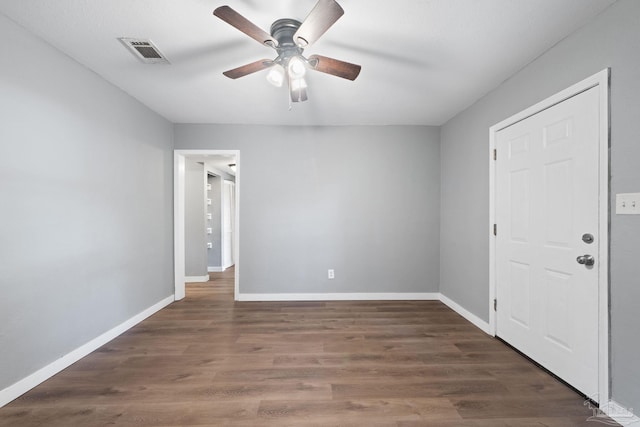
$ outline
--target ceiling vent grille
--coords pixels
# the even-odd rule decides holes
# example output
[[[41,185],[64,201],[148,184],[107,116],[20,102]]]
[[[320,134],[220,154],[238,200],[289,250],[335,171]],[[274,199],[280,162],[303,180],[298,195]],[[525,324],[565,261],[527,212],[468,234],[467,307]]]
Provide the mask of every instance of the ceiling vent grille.
[[[120,38],[119,40],[139,59],[144,63],[155,64],[163,63],[168,65],[169,61],[149,39]]]

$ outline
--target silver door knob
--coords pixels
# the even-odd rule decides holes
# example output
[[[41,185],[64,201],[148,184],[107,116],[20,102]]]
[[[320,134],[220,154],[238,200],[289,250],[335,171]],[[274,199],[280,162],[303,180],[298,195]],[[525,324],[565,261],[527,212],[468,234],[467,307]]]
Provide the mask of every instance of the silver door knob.
[[[595,263],[595,259],[593,256],[586,254],[588,255],[578,256],[576,260],[579,264],[587,266],[593,266]]]

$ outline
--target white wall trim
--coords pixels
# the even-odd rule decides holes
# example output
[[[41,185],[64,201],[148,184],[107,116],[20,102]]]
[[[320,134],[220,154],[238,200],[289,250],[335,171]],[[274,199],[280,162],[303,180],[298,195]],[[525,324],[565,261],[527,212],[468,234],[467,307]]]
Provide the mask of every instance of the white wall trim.
[[[226,210],[225,203],[226,193],[231,190],[234,200],[236,200],[236,185],[234,181],[224,178],[221,184],[221,251],[221,263],[224,269],[230,268],[234,265],[237,254],[235,250],[235,230],[232,228],[232,242],[231,244],[233,251],[230,256],[232,263],[226,263],[227,253],[226,247],[227,245],[227,232],[225,229],[226,215],[225,217]],[[234,215],[233,222],[237,221],[238,217]],[[237,202],[234,208],[234,213],[237,206]],[[231,189],[227,189],[227,185],[229,185]]]
[[[174,297],[176,301],[185,298],[185,289],[184,285],[185,281],[186,257],[185,252],[185,169],[185,157],[176,152],[174,155]]]
[[[446,305],[461,316],[489,335],[493,335],[489,323],[483,320],[474,314],[470,312],[449,298],[444,295],[440,294],[440,301]]]
[[[207,271],[210,272],[224,272],[225,270],[225,268],[221,266],[208,266]]]
[[[397,300],[439,300],[441,294],[437,293],[302,293],[298,294],[288,293],[258,294],[246,293],[242,293],[236,295],[238,301],[374,301]]]
[[[599,231],[599,238],[601,242],[598,261],[599,269],[599,316],[598,339],[599,343],[598,356],[598,396],[599,402],[608,402],[610,397],[609,382],[609,246],[609,199],[609,148],[610,144],[609,131],[610,92],[609,87],[610,68],[607,68],[490,127],[489,132],[490,155],[489,160],[490,209],[489,216],[489,243],[490,249],[489,272],[489,320],[490,334],[495,336],[497,327],[496,320],[496,314],[493,308],[493,301],[496,297],[495,244],[495,237],[491,231],[495,222],[495,177],[496,169],[492,154],[496,146],[496,135],[500,130],[527,118],[541,111],[594,87],[598,87],[600,98],[600,141],[599,158],[600,184]]]
[[[239,287],[240,279],[240,242],[240,173],[241,167],[240,150],[234,151],[236,158],[235,185],[235,209],[234,228],[235,226],[234,235],[234,253],[233,255],[235,268],[234,273],[235,280],[234,285],[234,300],[240,291]]]
[[[184,280],[185,280],[186,283],[201,283],[208,282],[209,280],[209,276],[207,275],[203,275],[205,276],[185,276]]]
[[[487,334],[492,335],[490,327],[488,323],[444,295],[437,292],[431,293],[304,293],[300,294],[286,293],[260,294],[247,293],[243,294],[237,294],[237,301],[396,301],[423,300],[428,301],[435,300],[440,301],[471,323]]]
[[[607,403],[601,404],[599,410],[622,426],[628,426],[633,425],[637,426],[640,425],[640,418],[633,413],[633,409],[628,409],[610,399]],[[598,413],[596,412],[593,417],[590,418],[586,421],[604,421],[599,419]]]
[[[173,302],[174,302],[174,295],[171,295],[115,327],[74,350],[28,376],[8,387],[0,391],[0,407],[2,407],[76,362],[123,333],[129,329],[160,310]]]
[[[0,391],[0,408],[53,376],[123,333],[129,329],[173,302],[175,297],[171,295],[119,325],[32,374],[10,386]],[[437,292],[431,293],[315,293],[293,294],[289,293],[273,294],[236,294],[236,300],[241,301],[365,301],[438,300],[442,302],[470,322],[486,333],[490,334],[488,324],[447,297]],[[612,413],[619,414],[625,414],[623,406],[617,405],[612,407]]]

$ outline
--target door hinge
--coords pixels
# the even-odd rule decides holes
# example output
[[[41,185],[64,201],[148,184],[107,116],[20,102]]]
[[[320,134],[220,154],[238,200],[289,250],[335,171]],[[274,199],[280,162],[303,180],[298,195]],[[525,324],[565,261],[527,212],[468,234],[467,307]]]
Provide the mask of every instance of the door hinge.
[[[493,307],[494,311],[497,311],[497,299],[494,299],[493,302]]]
[[[493,152],[493,159],[496,160],[497,160],[497,149],[494,149]]]
[[[497,224],[494,224],[493,227],[493,232],[494,236],[497,236]]]

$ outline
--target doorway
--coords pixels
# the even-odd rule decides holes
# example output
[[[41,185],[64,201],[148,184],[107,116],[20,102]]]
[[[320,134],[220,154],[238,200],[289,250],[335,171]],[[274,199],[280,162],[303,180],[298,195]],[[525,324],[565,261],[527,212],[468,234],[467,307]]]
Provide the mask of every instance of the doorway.
[[[179,300],[185,298],[185,253],[185,228],[186,222],[185,201],[186,185],[185,172],[187,162],[198,162],[208,165],[203,170],[203,179],[206,184],[211,172],[220,177],[227,177],[226,181],[234,181],[234,197],[228,201],[234,205],[229,207],[231,217],[228,222],[231,228],[229,248],[235,266],[232,270],[234,274],[234,299],[239,293],[239,269],[240,265],[239,250],[239,230],[240,154],[239,150],[174,150],[174,300]],[[207,223],[203,233],[208,233],[211,224]],[[207,221],[209,212],[203,211]],[[207,204],[207,196],[203,195]],[[222,170],[228,167],[230,170]]]
[[[492,156],[491,165],[491,201],[490,327],[494,334],[507,342],[596,402],[608,401],[608,198],[608,69],[597,74],[490,128]]]

